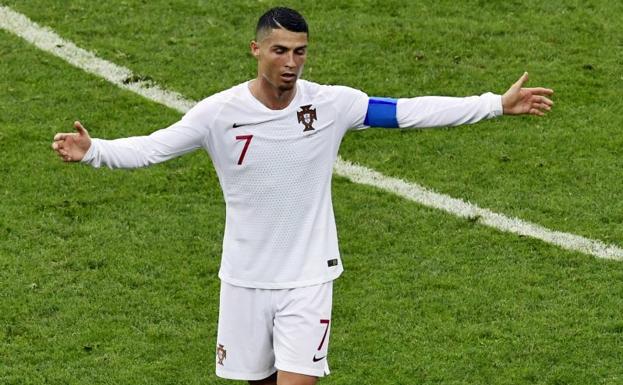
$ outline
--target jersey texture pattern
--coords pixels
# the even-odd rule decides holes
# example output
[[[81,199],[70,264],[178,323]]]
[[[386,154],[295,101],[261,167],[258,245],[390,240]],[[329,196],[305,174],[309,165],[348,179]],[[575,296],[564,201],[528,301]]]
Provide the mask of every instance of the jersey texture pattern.
[[[228,284],[261,289],[281,289],[316,285],[336,279],[343,271],[331,198],[331,184],[332,170],[342,138],[348,129],[362,129],[373,123],[365,121],[370,99],[365,93],[349,87],[321,85],[298,79],[295,97],[285,109],[270,110],[251,95],[248,81],[206,98],[185,114],[179,122],[146,136],[109,140],[95,139],[82,161],[95,167],[132,168],[151,165],[203,147],[209,153],[217,173],[226,205],[226,220],[219,277]],[[473,123],[502,114],[501,96],[489,93],[465,98],[422,97],[392,101],[396,120],[391,126],[408,127],[430,127]]]
[[[196,111],[190,111],[188,116],[203,115],[202,103],[222,105],[208,127],[207,148],[214,162],[226,202],[226,220],[222,260],[219,277],[230,284],[258,288],[289,288],[319,284],[335,279],[343,270],[338,249],[336,228],[331,201],[331,185],[332,167],[337,155],[341,139],[348,128],[361,126],[365,115],[368,97],[364,93],[344,87],[319,85],[299,80],[296,94],[289,106],[282,110],[270,110],[252,96],[246,83],[212,99],[199,104]]]
[[[365,93],[348,87],[320,85],[299,79],[295,97],[286,109],[272,111],[255,99],[245,83],[206,98],[190,110],[178,123],[147,136],[110,140],[95,139],[83,161],[97,167],[104,165],[111,167],[140,167],[159,162],[201,147],[209,153],[217,172],[226,205],[226,219],[223,242],[223,250],[219,277],[225,282],[238,286],[268,289],[293,288],[320,284],[337,278],[343,270],[338,247],[337,234],[331,199],[332,170],[342,138],[349,128],[362,128],[369,99]]]

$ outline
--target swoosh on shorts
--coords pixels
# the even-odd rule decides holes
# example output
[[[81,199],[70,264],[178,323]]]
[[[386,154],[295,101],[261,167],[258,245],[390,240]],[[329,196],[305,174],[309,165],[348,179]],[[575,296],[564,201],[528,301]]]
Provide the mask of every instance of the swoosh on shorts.
[[[313,362],[317,362],[325,358],[326,356],[326,355],[319,358],[317,358],[314,354],[313,361]]]

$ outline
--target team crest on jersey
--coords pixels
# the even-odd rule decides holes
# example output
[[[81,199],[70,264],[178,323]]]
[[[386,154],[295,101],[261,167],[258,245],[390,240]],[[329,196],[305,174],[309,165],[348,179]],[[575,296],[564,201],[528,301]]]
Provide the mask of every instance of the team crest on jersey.
[[[304,128],[303,132],[314,130],[313,123],[317,118],[316,109],[311,109],[312,105],[300,106],[301,110],[297,112],[298,122],[303,124],[305,128]]]
[[[223,362],[226,358],[226,350],[224,349],[224,345],[220,344],[218,344],[218,346],[216,350],[217,360],[218,358],[218,364],[223,365],[225,364]]]

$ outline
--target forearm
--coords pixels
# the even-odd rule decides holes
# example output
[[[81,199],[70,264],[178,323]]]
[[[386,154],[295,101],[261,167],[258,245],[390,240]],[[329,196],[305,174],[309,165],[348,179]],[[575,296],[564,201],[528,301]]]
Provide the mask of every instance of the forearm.
[[[105,166],[111,168],[138,168],[165,161],[172,158],[189,152],[201,147],[203,139],[202,131],[192,128],[179,125],[174,125],[168,128],[157,131],[148,136],[132,137],[112,140],[92,139],[91,146],[81,161],[94,167]]]
[[[479,96],[463,97],[448,97],[432,96],[418,97],[406,99],[398,99],[397,104],[396,117],[400,128],[413,128],[432,127],[453,126],[476,123],[482,120],[502,115],[503,111],[502,106],[501,96],[490,93],[487,93]]]

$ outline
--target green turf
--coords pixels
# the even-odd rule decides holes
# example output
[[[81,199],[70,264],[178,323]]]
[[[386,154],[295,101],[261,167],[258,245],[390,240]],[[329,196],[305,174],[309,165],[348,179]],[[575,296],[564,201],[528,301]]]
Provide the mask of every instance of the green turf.
[[[116,88],[26,44],[18,38],[0,30],[0,384],[226,384],[213,375],[218,293],[218,266],[225,209],[214,171],[206,154],[197,153],[143,170],[115,171],[62,164],[49,148],[52,135],[80,118],[94,136],[110,138],[151,132],[180,118],[178,113]],[[305,77],[318,82],[348,84],[375,95],[408,96],[427,94],[465,95],[489,91],[501,92],[527,69],[534,82],[555,88],[555,112],[545,118],[504,118],[469,127],[411,132],[376,130],[347,135],[342,147],[343,157],[500,212],[547,226],[623,245],[622,162],[619,152],[623,145],[622,4],[604,1],[528,2],[451,2],[354,1],[289,3],[303,11],[311,25],[310,57]],[[623,265],[561,250],[538,241],[503,233],[402,200],[389,194],[335,178],[334,200],[346,273],[336,283],[330,362],[333,372],[322,384],[623,384],[623,296]],[[115,1],[1,0],[82,47],[196,100],[253,76],[255,65],[246,49],[258,14],[275,2]]]

